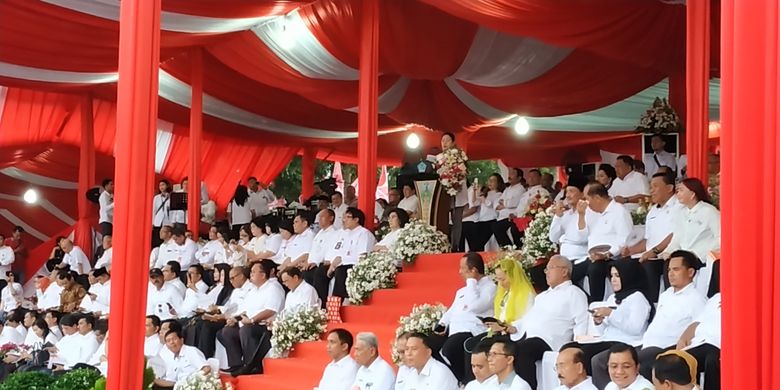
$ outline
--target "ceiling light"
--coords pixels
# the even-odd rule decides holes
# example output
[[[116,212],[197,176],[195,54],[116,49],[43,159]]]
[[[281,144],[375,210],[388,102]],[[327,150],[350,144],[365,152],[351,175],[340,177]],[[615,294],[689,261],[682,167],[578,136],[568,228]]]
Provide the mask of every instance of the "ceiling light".
[[[515,122],[514,126],[514,130],[517,135],[526,135],[529,133],[530,129],[530,125],[528,121],[525,117],[521,116],[518,116]]]
[[[30,204],[34,204],[38,202],[39,196],[38,192],[33,189],[28,189],[25,193],[24,192],[23,199],[26,203]]]
[[[417,149],[420,145],[421,141],[419,136],[415,133],[412,133],[407,136],[406,140],[406,144],[407,148],[412,149]]]

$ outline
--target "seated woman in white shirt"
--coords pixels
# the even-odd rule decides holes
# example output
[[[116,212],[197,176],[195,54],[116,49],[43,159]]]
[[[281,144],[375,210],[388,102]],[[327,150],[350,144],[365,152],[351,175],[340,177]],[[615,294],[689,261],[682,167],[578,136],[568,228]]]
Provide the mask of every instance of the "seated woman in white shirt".
[[[608,164],[600,164],[597,173],[595,177],[596,181],[602,184],[608,191],[612,185],[612,182],[617,178],[617,174],[615,169],[612,165]]]
[[[388,223],[391,231],[383,237],[383,239],[374,246],[374,251],[392,251],[400,235],[402,229],[405,227],[409,220],[409,214],[403,209],[399,208],[395,208],[388,214]]]
[[[721,228],[720,223],[720,211],[711,204],[711,200],[706,188],[700,180],[695,178],[685,178],[677,187],[677,200],[684,206],[684,210],[675,224],[672,240],[660,257],[667,259],[672,252],[679,250],[685,250],[694,253],[705,266],[698,271],[695,281],[695,288],[710,297],[718,291],[720,269],[718,260],[713,262],[709,254],[720,249]]]
[[[261,216],[253,219],[249,226],[249,238],[252,239],[245,243],[245,248],[247,248],[246,257],[246,261],[258,261],[264,259],[258,255],[265,251],[265,247],[268,236],[265,228],[266,220],[271,217]]]
[[[282,240],[281,241],[279,249],[276,252],[270,259],[279,266],[284,264],[286,258],[289,257],[286,253],[286,249],[288,244],[295,234],[292,221],[285,219],[279,223],[279,234]]]
[[[280,251],[282,245],[283,239],[282,235],[280,234],[279,223],[278,219],[274,217],[267,217],[264,219],[265,225],[265,232],[267,236],[263,250],[256,255],[256,260],[271,259]],[[247,259],[251,261],[253,259]]]
[[[217,232],[217,239],[222,246],[221,250],[215,254],[214,261],[215,265],[222,264],[227,264],[233,266],[242,266],[246,263],[249,251],[248,244],[251,234],[249,228],[246,225],[240,229],[239,240],[231,239],[231,233],[228,227],[220,227]]]
[[[630,345],[637,346],[641,344],[643,335],[654,311],[646,296],[647,292],[647,280],[644,269],[638,261],[631,259],[613,261],[610,271],[611,276],[610,280],[614,293],[608,297],[605,302],[594,303],[590,306],[595,308],[591,310],[593,321],[600,336],[592,337],[592,335],[578,340],[585,356],[584,364],[588,375],[592,374],[591,360],[593,356],[608,349],[616,343],[625,343]]]

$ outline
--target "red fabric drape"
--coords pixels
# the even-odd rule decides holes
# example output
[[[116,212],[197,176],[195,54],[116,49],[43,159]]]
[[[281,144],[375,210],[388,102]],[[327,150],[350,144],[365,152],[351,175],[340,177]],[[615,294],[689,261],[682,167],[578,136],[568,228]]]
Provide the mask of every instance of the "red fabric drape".
[[[199,237],[200,215],[200,193],[202,154],[202,116],[203,94],[203,72],[202,53],[200,49],[196,48],[191,51],[192,62],[191,63],[191,83],[192,87],[189,130],[190,171],[189,175],[188,202],[189,205],[187,213],[188,219],[188,227],[193,233],[194,237]]]
[[[722,1],[721,157],[722,265],[722,389],[774,390],[780,388],[780,357],[777,353],[780,348],[780,263],[780,209],[777,200],[780,195],[777,180],[780,163],[780,138],[778,134],[780,91],[778,72],[780,65],[780,10],[776,2],[758,2],[738,0]],[[751,183],[750,200],[745,200],[745,183]]]
[[[92,227],[89,220],[94,218],[95,207],[90,204],[85,195],[94,183],[95,177],[95,155],[92,99],[90,95],[86,95],[81,98],[80,117],[82,126],[81,137],[81,144],[79,150],[79,169],[78,194],[82,194],[82,196],[77,196],[78,206],[78,217],[77,226],[74,234],[75,242],[86,254],[91,255],[93,252]]]
[[[358,129],[359,133],[358,146],[358,179],[360,183],[358,197],[359,208],[368,216],[365,220],[365,226],[370,229],[373,227],[373,219],[375,204],[377,145],[377,125],[378,103],[379,27],[379,0],[363,0],[360,37],[360,67]]]
[[[515,35],[533,37],[557,46],[582,48],[604,57],[626,61],[639,65],[669,72],[682,65],[680,54],[684,51],[685,6],[665,4],[660,1],[582,0],[419,0],[460,18],[500,31]]]
[[[114,247],[114,264],[112,270],[111,312],[112,324],[108,350],[109,375],[107,389],[116,390],[142,387],[143,377],[144,320],[146,300],[146,290],[142,287],[148,284],[148,262],[144,260],[147,256],[150,243],[151,210],[157,114],[158,71],[160,39],[160,0],[126,1],[121,2],[119,49],[119,79],[117,103],[117,117],[115,223],[117,231]]]
[[[314,186],[316,162],[316,151],[312,148],[304,148],[302,155],[302,169],[301,198],[305,200],[312,196],[314,191]]]
[[[710,0],[692,1],[687,7],[687,45],[686,84],[687,88],[686,105],[687,118],[686,123],[686,134],[687,176],[699,178],[706,184],[708,180],[707,168],[708,164],[707,152],[708,148],[709,111],[710,35]]]

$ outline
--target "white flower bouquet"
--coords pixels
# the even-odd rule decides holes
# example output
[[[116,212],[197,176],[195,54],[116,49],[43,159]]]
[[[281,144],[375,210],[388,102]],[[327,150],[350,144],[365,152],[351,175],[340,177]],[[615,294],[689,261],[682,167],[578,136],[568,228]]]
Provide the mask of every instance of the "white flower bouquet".
[[[271,339],[272,349],[272,356],[279,357],[285,356],[292,349],[294,344],[305,341],[314,341],[319,340],[321,334],[325,332],[327,327],[327,318],[325,310],[318,308],[306,307],[308,308],[301,308],[290,313],[284,312],[278,316],[272,325],[272,335]]]
[[[639,205],[637,209],[631,212],[631,214],[633,225],[638,226],[645,225],[648,212],[651,205],[649,197],[645,197],[640,200]]]
[[[519,250],[512,245],[507,245],[500,248],[500,249],[493,257],[486,259],[485,266],[486,275],[492,278],[494,277],[496,269],[500,266],[501,262],[508,259],[519,263],[527,273],[536,263],[536,259],[531,260],[530,258],[524,255],[522,250]]]
[[[419,305],[415,305],[408,316],[402,316],[399,320],[400,325],[396,330],[396,338],[404,333],[422,333],[428,335],[432,333],[446,311],[447,307],[440,303],[435,305],[427,304]],[[393,346],[392,356],[393,362],[397,365],[401,361],[401,357],[397,350]]]
[[[202,371],[198,371],[190,376],[183,382],[180,382],[175,385],[174,390],[232,390],[233,388],[230,383],[223,385],[217,373],[206,374]]]
[[[681,130],[681,121],[675,110],[671,107],[666,99],[662,99],[657,97],[654,101],[652,107],[643,114],[637,127],[637,130],[644,133],[662,133],[677,132]]]
[[[378,289],[389,288],[395,287],[396,276],[397,272],[396,259],[392,253],[385,251],[378,251],[360,255],[358,262],[352,269],[348,270],[346,282],[346,289],[349,296],[350,303],[355,304],[361,304],[369,297],[372,292]]]
[[[558,245],[549,240],[549,233],[552,220],[552,212],[550,207],[546,211],[537,213],[526,229],[522,249],[520,250],[521,256],[520,261],[526,270],[534,266],[541,259],[547,259],[558,250]]]
[[[417,256],[421,254],[438,254],[448,252],[450,247],[448,237],[443,233],[432,226],[418,220],[412,220],[401,231],[398,239],[392,252],[394,258],[401,259],[406,263],[413,263]]]
[[[467,164],[468,158],[465,152],[457,147],[453,147],[444,151],[437,160],[436,167],[440,182],[447,194],[454,196],[460,191],[467,176]]]

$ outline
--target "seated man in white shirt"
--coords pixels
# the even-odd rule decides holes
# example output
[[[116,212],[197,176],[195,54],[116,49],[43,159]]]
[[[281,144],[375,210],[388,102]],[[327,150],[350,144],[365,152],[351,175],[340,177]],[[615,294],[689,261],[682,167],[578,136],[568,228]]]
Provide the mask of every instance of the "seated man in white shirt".
[[[172,234],[172,227],[168,225],[160,227],[159,236],[161,243],[158,247],[153,248],[150,254],[150,268],[158,268],[162,269],[169,261],[177,261],[178,255],[175,242],[173,241]]]
[[[360,365],[353,384],[350,390],[394,390],[395,375],[392,367],[379,356],[378,347],[378,340],[375,334],[368,332],[364,332],[357,335],[354,351],[354,359]]]
[[[488,355],[492,346],[492,342],[489,338],[477,344],[477,345],[471,352],[471,367],[472,373],[475,379],[471,381],[466,385],[465,390],[485,390],[492,389],[488,386],[488,382],[492,377],[493,375],[490,369],[488,361]]]
[[[598,390],[593,384],[592,380],[587,374],[585,363],[585,353],[575,344],[567,344],[562,347],[556,359],[556,371],[561,385],[554,390]]]
[[[397,336],[392,346],[393,350],[399,355],[400,360],[397,366],[398,368],[396,376],[395,387],[397,389],[401,389],[405,384],[408,377],[414,369],[407,364],[407,357],[406,353],[407,347],[407,340],[412,335],[408,332],[403,332]]]
[[[185,225],[176,224],[173,229],[172,234],[173,241],[175,245],[175,250],[177,254],[176,260],[180,263],[182,269],[186,269],[192,264],[196,263],[195,255],[198,250],[198,246],[196,242],[186,236],[187,233]]]
[[[592,182],[585,187],[585,200],[577,203],[578,221],[579,230],[587,230],[588,239],[589,257],[588,276],[589,282],[590,302],[603,301],[605,297],[605,281],[609,274],[609,260],[622,252],[633,229],[633,223],[630,213],[622,205],[611,199],[605,187],[601,183]],[[586,207],[591,209],[597,216],[591,220],[587,220]]]
[[[615,169],[618,177],[613,181],[608,193],[616,202],[624,205],[630,211],[636,210],[639,206],[639,202],[649,194],[649,184],[646,176],[634,170],[634,159],[627,155],[622,155],[617,157],[615,164]]]
[[[209,229],[208,233],[209,241],[195,253],[195,258],[196,262],[204,266],[205,269],[213,269],[215,262],[215,256],[219,253],[223,251],[223,243],[219,241],[217,235],[218,229],[216,225],[212,225]]]
[[[155,315],[150,315],[146,316],[145,329],[144,356],[148,358],[154,357],[158,355],[163,345],[158,334],[160,330],[161,322],[160,318]]]
[[[665,261],[658,256],[668,247],[672,239],[675,223],[683,212],[683,208],[675,196],[675,180],[673,175],[661,173],[653,176],[650,183],[650,193],[652,205],[648,211],[646,218],[644,239],[631,247],[624,249],[623,256],[638,256],[648,278],[648,297],[652,303],[657,302],[659,293],[661,276],[665,275]],[[668,280],[663,281],[668,289]]]
[[[234,376],[262,373],[262,358],[260,354],[261,348],[270,345],[270,334],[267,330],[267,323],[273,321],[278,313],[282,311],[285,297],[283,287],[271,276],[276,264],[269,260],[251,264],[250,281],[254,288],[248,292],[238,309],[235,317],[227,319],[225,327],[218,333],[217,338],[227,350],[229,371]]]
[[[486,385],[491,389],[504,390],[531,390],[532,387],[514,372],[514,363],[517,353],[514,343],[508,340],[498,339],[491,347],[488,357],[489,366],[493,377],[486,381]]]
[[[439,322],[439,326],[431,337],[431,342],[435,345],[434,351],[441,349],[441,355],[449,361],[449,366],[458,381],[465,383],[471,378],[466,373],[466,363],[463,345],[466,340],[487,330],[479,317],[494,317],[494,300],[496,292],[496,285],[491,278],[485,277],[485,265],[480,253],[470,252],[461,258],[460,263],[459,274],[465,280],[466,285],[458,290],[452,303]],[[442,339],[446,335],[446,341]]]
[[[332,204],[331,207],[335,213],[335,218],[334,222],[335,226],[339,229],[344,229],[343,222],[343,218],[349,207],[348,205],[343,202],[343,196],[340,192],[336,191],[331,196],[331,200]]]
[[[164,375],[154,380],[155,389],[173,389],[177,383],[181,383],[199,370],[206,374],[210,373],[211,369],[202,353],[197,348],[185,345],[183,337],[180,330],[170,330],[165,337],[165,348],[161,349],[160,356],[165,364],[165,371]]]
[[[110,294],[111,286],[110,275],[105,268],[95,268],[90,274],[95,282],[91,287],[82,301],[80,307],[88,312],[93,313],[96,317],[100,317],[108,315],[110,311]]]
[[[371,251],[375,245],[376,241],[375,237],[372,232],[364,227],[365,221],[365,215],[361,210],[354,208],[348,208],[343,217],[343,223],[344,229],[341,234],[335,248],[337,255],[334,259],[325,259],[330,261],[330,265],[325,273],[321,267],[318,277],[320,285],[327,285],[331,278],[335,278],[334,286],[332,295],[344,299],[348,299],[348,294],[346,290],[346,283],[347,271],[353,267],[357,262],[360,255]]]
[[[205,271],[202,265],[198,264],[191,264],[187,270],[187,283],[183,301],[181,305],[177,308],[175,308],[177,317],[182,320],[190,318],[196,315],[197,308],[199,310],[199,305],[208,291],[209,286],[203,281]]]
[[[94,268],[106,268],[110,272],[112,261],[113,252],[112,243],[112,235],[104,235],[102,241],[101,251],[100,255],[97,259]]]
[[[179,288],[175,287],[171,284],[166,284],[164,278],[164,274],[170,274],[155,268],[150,271],[150,281],[148,285],[147,300],[147,315],[156,315],[162,320],[166,320],[174,317],[176,308],[180,306],[183,300],[183,293]],[[181,283],[177,277],[177,279]]]
[[[413,183],[405,183],[402,189],[404,197],[399,203],[397,207],[404,210],[408,213],[410,217],[414,218],[416,216],[418,209],[418,198],[416,194],[416,190]]]
[[[72,241],[66,238],[60,241],[60,246],[65,254],[62,262],[59,267],[61,268],[66,265],[70,266],[71,270],[76,272],[80,275],[86,275],[92,268],[89,259],[80,247],[74,245]]]
[[[77,333],[72,334],[72,339],[64,345],[62,345],[63,338],[55,347],[54,351],[60,359],[55,359],[56,363],[53,366],[53,371],[68,370],[79,364],[87,364],[89,360],[98,348],[100,344],[93,330],[95,323],[95,318],[88,314],[78,316],[77,329]]]
[[[587,298],[583,291],[571,283],[572,263],[563,256],[557,255],[550,259],[544,271],[549,288],[535,297],[532,307],[519,319],[509,326],[492,323],[488,325],[495,331],[502,331],[508,333],[512,341],[516,341],[516,352],[513,369],[533,388],[537,387],[536,362],[542,359],[544,352],[557,350],[563,345],[573,340],[574,337],[586,334],[588,325]]]
[[[314,288],[303,279],[303,275],[300,269],[292,267],[280,272],[280,276],[282,283],[289,291],[286,297],[283,312],[289,314],[302,309],[321,307],[320,300]]]
[[[318,386],[314,390],[350,390],[360,366],[350,355],[353,342],[353,338],[351,333],[344,329],[339,328],[329,331],[327,338],[327,353],[333,359],[326,367]]]
[[[293,267],[302,268],[307,265],[308,260],[314,239],[315,235],[310,228],[309,214],[305,211],[299,211],[292,221],[292,231],[293,235],[288,239],[281,257],[283,261],[279,268],[279,272],[289,267]]]
[[[410,389],[430,389],[435,388],[438,390],[459,390],[458,381],[447,366],[432,358],[432,351],[429,344],[428,338],[425,334],[417,333],[413,333],[407,340],[405,356],[407,363],[412,369],[402,389],[395,388],[397,390]]]
[[[693,280],[697,270],[702,265],[693,253],[685,251],[676,251],[671,254],[668,274],[671,287],[660,295],[656,313],[649,325],[643,337],[638,355],[641,373],[646,378],[651,377],[652,364],[659,353],[675,348],[688,325],[692,323],[706,305],[706,299],[702,293],[694,287]],[[603,386],[607,383],[603,375],[607,370],[608,352],[605,351],[594,356],[591,361],[593,370],[593,378],[595,386]]]
[[[654,363],[652,374],[652,380],[656,390],[698,390],[697,381],[697,363],[694,357],[685,351],[673,350],[658,355]],[[705,381],[708,390],[713,389],[720,389],[719,385],[716,387]]]
[[[337,256],[336,246],[340,237],[341,231],[336,228],[334,224],[335,212],[330,209],[322,209],[317,215],[317,219],[320,229],[313,240],[309,255],[305,264],[300,267],[304,270],[304,279],[316,289],[321,300],[323,309],[327,300],[329,285],[329,279],[320,277],[321,274],[326,274],[330,266],[330,260]]]
[[[639,373],[640,365],[637,352],[632,346],[622,343],[618,343],[610,347],[608,364],[610,383],[606,385],[605,390],[654,390],[653,384]]]
[[[651,177],[660,170],[660,168],[665,166],[672,172],[677,172],[677,159],[675,154],[665,151],[666,141],[663,135],[659,134],[656,134],[651,137],[651,145],[653,153],[644,155],[644,161],[646,174]]]
[[[202,317],[202,321],[197,324],[197,328],[193,331],[196,345],[204,354],[208,358],[213,358],[216,350],[216,337],[218,333],[225,325],[227,320],[234,317],[248,292],[254,288],[252,283],[248,282],[249,276],[249,269],[245,267],[233,267],[229,272],[229,282],[233,288],[226,302],[221,306],[217,304],[213,306],[208,307]]]

